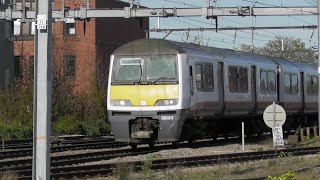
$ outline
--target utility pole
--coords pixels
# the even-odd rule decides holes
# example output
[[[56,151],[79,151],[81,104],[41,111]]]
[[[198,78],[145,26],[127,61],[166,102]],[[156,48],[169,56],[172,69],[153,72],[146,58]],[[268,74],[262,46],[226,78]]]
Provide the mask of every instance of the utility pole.
[[[43,180],[50,179],[50,146],[51,124],[51,102],[52,60],[51,46],[52,42],[52,0],[36,0],[37,8],[37,15],[36,13],[37,21],[37,28],[35,48],[36,68],[37,75],[36,80],[37,93],[36,102],[36,121],[36,136],[34,137],[36,142],[36,156],[32,158],[36,158],[35,173],[33,173],[33,180]]]
[[[320,0],[318,0],[317,16],[318,18],[318,125],[319,139],[320,137],[320,25],[319,27],[320,23]]]

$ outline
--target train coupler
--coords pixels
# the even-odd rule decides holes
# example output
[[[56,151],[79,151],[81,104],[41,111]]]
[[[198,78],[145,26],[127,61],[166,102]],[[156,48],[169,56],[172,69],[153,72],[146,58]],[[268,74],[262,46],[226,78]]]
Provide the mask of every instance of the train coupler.
[[[148,118],[136,118],[138,119],[130,120],[130,127],[131,133],[130,131],[131,138],[138,139],[154,139],[158,137],[159,121],[154,119]]]

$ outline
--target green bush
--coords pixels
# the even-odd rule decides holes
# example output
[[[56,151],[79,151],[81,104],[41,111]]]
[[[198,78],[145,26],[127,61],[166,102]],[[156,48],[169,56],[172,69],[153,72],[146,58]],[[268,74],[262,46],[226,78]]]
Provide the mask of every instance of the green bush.
[[[82,130],[81,122],[79,121],[75,115],[66,115],[62,117],[52,125],[52,130],[53,134],[58,135],[75,134],[82,134],[83,131]]]
[[[90,94],[75,94],[67,81],[55,78],[52,85],[52,108],[51,115],[52,135],[56,136],[57,135],[80,134],[93,136],[104,135],[110,133],[110,127],[107,121],[106,100],[106,89],[94,87]],[[32,138],[33,130],[33,84],[21,86],[17,85],[10,89],[9,90],[0,92],[0,139],[6,140],[13,139],[17,139]]]

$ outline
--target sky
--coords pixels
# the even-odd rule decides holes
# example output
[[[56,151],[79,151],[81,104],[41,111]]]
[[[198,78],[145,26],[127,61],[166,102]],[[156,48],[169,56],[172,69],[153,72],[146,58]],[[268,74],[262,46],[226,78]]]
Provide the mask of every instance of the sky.
[[[301,39],[306,45],[306,47],[317,47],[317,30],[298,29],[300,30],[260,30],[254,31],[250,30],[242,31],[218,31],[190,32],[189,40],[197,37],[201,38],[204,45],[212,46],[216,47],[233,49],[238,47],[242,44],[253,44],[256,46],[260,47],[277,36],[292,37]],[[290,16],[248,17],[219,17],[218,22],[218,27],[248,27],[255,26],[259,27],[264,26],[300,26],[317,25],[317,17],[315,16]],[[248,6],[264,7],[313,6],[317,5],[317,0],[215,0],[211,0],[210,3],[217,7],[225,7]],[[215,21],[201,17],[175,17],[173,18],[161,18],[160,23],[160,28],[197,28],[201,27],[206,28],[215,28]],[[191,8],[200,7],[207,7],[209,3],[209,0],[135,0],[144,6],[152,8],[160,8],[164,7],[169,8],[178,7],[176,8],[187,7]],[[186,41],[187,36],[187,32],[172,32],[166,39],[178,41]],[[150,29],[157,28],[157,18],[150,18]],[[165,31],[164,33],[151,33],[149,37],[156,38],[162,38],[166,35]]]

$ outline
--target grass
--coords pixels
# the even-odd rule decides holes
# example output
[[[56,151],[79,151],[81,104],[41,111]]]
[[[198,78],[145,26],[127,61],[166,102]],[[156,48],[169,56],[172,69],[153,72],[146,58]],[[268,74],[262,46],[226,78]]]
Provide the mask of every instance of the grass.
[[[16,180],[19,178],[12,172],[3,172],[2,174],[1,172],[0,179],[1,180]]]
[[[151,170],[152,157],[145,160],[144,169],[139,173],[133,172],[131,168],[131,170],[125,172],[125,176],[117,175],[114,179],[149,179],[156,180],[154,179],[177,180],[189,180],[198,179],[211,180],[251,178],[264,176],[268,177],[269,175],[269,180],[296,179],[319,179],[320,168],[313,168],[312,170],[305,172],[296,173],[297,170],[308,167],[313,167],[320,164],[320,155],[294,157],[290,155],[284,154],[276,158],[245,163],[233,164],[227,164],[223,163],[213,166],[198,167],[192,168],[188,168],[174,167],[166,171],[159,171]]]

